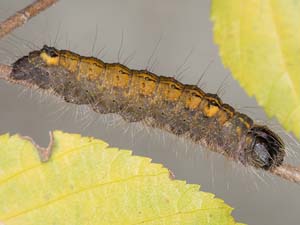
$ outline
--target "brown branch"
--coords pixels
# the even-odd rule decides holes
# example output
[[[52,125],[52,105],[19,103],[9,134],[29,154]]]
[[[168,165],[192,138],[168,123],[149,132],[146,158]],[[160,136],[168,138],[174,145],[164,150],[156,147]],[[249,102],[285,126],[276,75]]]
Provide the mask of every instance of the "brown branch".
[[[0,79],[5,80],[9,80],[9,76],[12,71],[12,67],[7,65],[1,65],[0,63]]]
[[[12,16],[11,16],[3,22],[0,25],[0,38],[4,37],[6,35],[16,28],[21,26],[27,22],[30,19],[39,13],[52,5],[58,1],[59,0],[38,0],[36,1],[25,8],[16,13]]]
[[[300,167],[296,167],[288,164],[287,164],[277,167],[270,172],[278,176],[287,180],[292,181],[290,182],[300,183]]]

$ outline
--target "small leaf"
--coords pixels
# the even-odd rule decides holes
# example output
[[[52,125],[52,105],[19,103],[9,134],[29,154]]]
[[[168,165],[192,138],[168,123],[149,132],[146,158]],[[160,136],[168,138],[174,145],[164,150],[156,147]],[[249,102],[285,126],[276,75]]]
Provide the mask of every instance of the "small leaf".
[[[230,214],[232,209],[221,200],[216,198],[212,194],[198,191],[199,186],[187,184],[183,181],[170,179],[169,171],[160,164],[151,163],[151,159],[131,155],[131,151],[111,148],[103,141],[72,134],[68,134],[57,131],[54,134],[53,152],[49,161],[45,163],[40,162],[36,147],[29,141],[18,136],[0,135],[0,224],[9,225],[50,225],[57,224],[62,225],[135,224],[196,225],[213,224],[217,225],[224,224],[228,225],[236,224]]]
[[[247,1],[241,0],[213,0],[211,17],[214,23],[214,37],[216,42],[220,48],[220,55],[225,66],[230,68],[234,77],[238,80],[250,96],[255,95],[260,105],[264,107],[269,116],[275,115],[288,131],[293,131],[299,139],[300,137],[300,28],[300,1],[296,0],[268,0],[264,1],[258,0]]]

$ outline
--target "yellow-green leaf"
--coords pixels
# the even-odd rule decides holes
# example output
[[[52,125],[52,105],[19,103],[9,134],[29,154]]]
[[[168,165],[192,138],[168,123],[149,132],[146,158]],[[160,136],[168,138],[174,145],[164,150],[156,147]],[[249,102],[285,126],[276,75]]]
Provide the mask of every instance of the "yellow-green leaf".
[[[214,37],[216,42],[220,48],[220,55],[225,66],[230,68],[234,77],[238,80],[250,96],[255,95],[260,105],[264,107],[269,116],[275,115],[288,131],[292,131],[300,138],[300,0],[253,0],[249,1],[241,0],[213,0],[211,17],[214,23]]]
[[[212,224],[216,225],[225,224],[236,224],[230,214],[232,209],[221,200],[216,198],[212,194],[199,191],[199,185],[190,185],[182,181],[170,179],[169,171],[161,165],[152,163],[150,159],[131,155],[131,151],[108,147],[108,144],[102,141],[73,134],[68,134],[56,131],[54,137],[53,154],[48,162],[44,163],[40,162],[36,147],[29,141],[23,139],[17,135],[13,136],[6,135],[0,136],[0,224],[9,225],[94,225],[133,224],[198,225]]]

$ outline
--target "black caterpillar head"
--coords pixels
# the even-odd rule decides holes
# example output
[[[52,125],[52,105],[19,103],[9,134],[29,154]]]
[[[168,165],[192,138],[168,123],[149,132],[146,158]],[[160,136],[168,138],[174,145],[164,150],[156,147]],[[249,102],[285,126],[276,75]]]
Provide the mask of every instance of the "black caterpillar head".
[[[257,126],[252,127],[248,133],[247,138],[247,146],[246,153],[247,161],[250,165],[267,170],[273,168],[282,164],[285,155],[284,144],[280,137],[273,132],[265,126],[261,126],[255,125]]]

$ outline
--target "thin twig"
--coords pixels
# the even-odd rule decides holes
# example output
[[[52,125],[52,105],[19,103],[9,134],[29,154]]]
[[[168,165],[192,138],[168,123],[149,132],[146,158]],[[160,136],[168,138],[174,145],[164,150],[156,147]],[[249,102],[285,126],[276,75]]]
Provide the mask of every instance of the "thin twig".
[[[288,164],[287,164],[277,167],[270,172],[278,176],[287,180],[292,181],[290,182],[300,183],[300,167],[296,167]]]
[[[0,79],[5,80],[9,80],[9,76],[12,71],[12,67],[7,65],[4,65],[0,64]]]
[[[277,167],[270,171],[273,174],[289,181],[300,184],[300,167],[296,167],[288,164],[284,164],[284,165]],[[5,65],[1,65],[0,63],[0,79],[10,81],[9,76],[12,70],[11,66]]]
[[[0,38],[4,37],[6,35],[16,28],[21,26],[27,22],[30,19],[39,13],[52,5],[58,1],[59,0],[38,0],[11,16],[3,22],[0,25]]]

